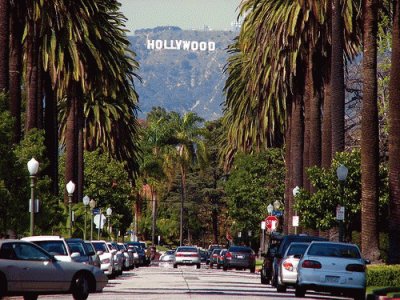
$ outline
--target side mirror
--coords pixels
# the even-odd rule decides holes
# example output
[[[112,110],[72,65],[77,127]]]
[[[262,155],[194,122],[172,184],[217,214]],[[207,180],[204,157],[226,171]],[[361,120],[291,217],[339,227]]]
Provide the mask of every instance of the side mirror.
[[[71,254],[71,258],[81,257],[79,256],[81,256],[79,252],[74,252],[72,253]]]
[[[114,256],[117,252],[117,250],[113,249],[110,251]]]

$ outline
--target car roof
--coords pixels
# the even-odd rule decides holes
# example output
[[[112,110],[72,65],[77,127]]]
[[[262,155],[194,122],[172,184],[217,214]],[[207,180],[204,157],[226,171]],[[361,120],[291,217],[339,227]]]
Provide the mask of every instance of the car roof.
[[[56,240],[63,240],[65,239],[60,236],[42,235],[44,236],[35,236],[25,237],[21,238],[21,240],[30,241],[39,241]]]

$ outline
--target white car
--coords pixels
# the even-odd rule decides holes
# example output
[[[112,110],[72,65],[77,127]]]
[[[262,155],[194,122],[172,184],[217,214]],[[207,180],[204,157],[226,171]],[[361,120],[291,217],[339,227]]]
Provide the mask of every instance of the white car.
[[[298,263],[301,257],[305,251],[308,247],[310,243],[300,242],[292,242],[288,247],[282,259],[279,264],[277,274],[278,272],[277,287],[277,292],[286,292],[287,286],[294,286],[297,281],[297,269]]]
[[[17,240],[0,240],[0,270],[1,296],[9,295],[22,296],[27,299],[37,299],[38,295],[43,294],[50,294],[71,293],[75,299],[86,300],[90,292],[101,292],[108,282],[107,278],[99,268],[93,266],[80,263],[59,261],[49,253],[37,245],[27,241]]]
[[[57,260],[69,262],[74,261],[82,255],[78,252],[72,252],[70,248],[67,244],[64,238],[57,236],[48,236],[45,235],[41,236],[35,236],[25,237],[20,240],[28,241],[32,242],[38,245],[54,256]]]
[[[333,242],[312,242],[305,252],[298,265],[298,275],[295,293],[296,297],[304,297],[307,290],[331,292],[337,295],[343,295],[350,296],[358,300],[365,299],[366,279],[366,264],[368,261],[363,259],[359,249],[356,245],[352,244]]]
[[[176,249],[173,264],[174,269],[175,267],[176,269],[178,265],[196,265],[199,270],[201,266],[201,260],[199,251],[197,247],[191,246],[181,246]]]
[[[159,259],[160,261],[169,262],[173,262],[175,258],[175,250],[167,250],[166,252],[161,255]]]
[[[94,241],[93,239],[92,243],[96,251],[99,256],[101,265],[101,269],[104,273],[106,275],[112,277],[116,275],[115,273],[114,266],[114,255],[109,249],[105,241],[104,240]]]

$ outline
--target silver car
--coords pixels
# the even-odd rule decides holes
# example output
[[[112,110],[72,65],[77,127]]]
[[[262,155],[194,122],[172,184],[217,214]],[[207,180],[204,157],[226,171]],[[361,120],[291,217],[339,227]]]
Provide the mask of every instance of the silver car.
[[[24,298],[35,299],[41,294],[50,294],[71,293],[75,299],[87,299],[90,292],[101,292],[108,282],[107,278],[99,268],[93,266],[80,263],[59,261],[52,255],[37,245],[27,241],[15,240],[0,240],[0,267],[1,291],[1,296],[7,295],[24,296]]]
[[[278,270],[277,271],[278,275],[277,284],[277,292],[286,292],[287,286],[295,286],[297,279],[297,269],[298,263],[301,257],[304,253],[308,247],[310,243],[298,242],[292,242],[287,249],[283,257],[278,266]]]
[[[330,242],[312,242],[305,252],[298,265],[298,276],[295,293],[296,297],[304,297],[307,290],[332,292],[338,295],[344,295],[353,297],[355,299],[365,299],[366,279],[366,265],[367,261],[362,258],[359,248],[353,244]]]
[[[161,255],[159,260],[161,261],[168,262],[173,262],[175,258],[175,250],[168,250],[163,254]]]
[[[178,265],[196,265],[199,270],[201,266],[201,260],[199,251],[197,247],[191,246],[181,246],[176,249],[175,254],[173,265],[174,268],[177,268]]]

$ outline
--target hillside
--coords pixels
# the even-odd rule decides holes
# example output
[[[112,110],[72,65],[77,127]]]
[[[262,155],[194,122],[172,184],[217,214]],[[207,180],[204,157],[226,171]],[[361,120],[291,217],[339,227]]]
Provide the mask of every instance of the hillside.
[[[159,27],[151,29],[144,29],[135,31],[135,35],[129,37],[132,49],[137,55],[137,59],[140,65],[139,74],[144,82],[135,82],[136,88],[139,95],[140,107],[141,111],[138,117],[144,117],[154,106],[158,106],[182,113],[193,111],[205,119],[210,120],[220,117],[222,112],[221,102],[223,101],[223,91],[226,75],[222,73],[228,57],[226,49],[237,33],[230,31],[206,31],[182,30],[177,27]]]

